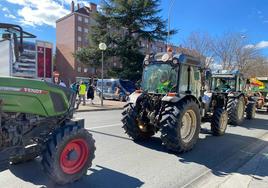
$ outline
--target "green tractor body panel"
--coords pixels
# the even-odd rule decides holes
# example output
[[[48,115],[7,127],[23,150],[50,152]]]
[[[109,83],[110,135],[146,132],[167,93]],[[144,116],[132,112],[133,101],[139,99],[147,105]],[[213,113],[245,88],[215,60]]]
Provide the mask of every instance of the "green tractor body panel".
[[[0,99],[2,99],[4,104],[2,108],[3,112],[14,112],[39,115],[41,116],[48,117],[59,116],[64,114],[70,109],[73,93],[71,90],[43,81],[34,80],[17,78],[9,77],[0,77]]]

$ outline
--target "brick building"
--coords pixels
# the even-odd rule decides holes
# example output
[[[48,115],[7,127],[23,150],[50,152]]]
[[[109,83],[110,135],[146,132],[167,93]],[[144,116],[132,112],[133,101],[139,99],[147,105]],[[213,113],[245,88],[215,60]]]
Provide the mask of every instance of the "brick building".
[[[71,12],[67,15],[60,19],[56,21],[56,67],[57,71],[59,71],[61,79],[62,79],[67,83],[71,83],[75,81],[77,77],[86,77],[88,78],[95,75],[95,71],[92,67],[84,65],[75,60],[73,54],[78,50],[83,47],[85,47],[89,45],[88,37],[90,28],[94,23],[91,14],[97,11],[97,5],[93,3],[90,3],[88,8],[87,6],[82,7],[78,4],[75,8],[74,1],[71,4]]]

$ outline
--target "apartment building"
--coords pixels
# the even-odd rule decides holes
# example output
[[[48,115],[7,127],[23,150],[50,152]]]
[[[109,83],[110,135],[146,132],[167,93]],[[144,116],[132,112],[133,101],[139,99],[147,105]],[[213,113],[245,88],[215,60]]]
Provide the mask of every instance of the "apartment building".
[[[87,6],[80,7],[80,4],[75,5],[73,1],[71,4],[71,12],[67,15],[60,19],[56,21],[56,69],[60,74],[60,78],[64,80],[67,84],[74,82],[79,77],[86,77],[88,78],[94,76],[96,72],[96,70],[90,66],[84,65],[76,60],[73,55],[76,51],[80,49],[89,45],[88,37],[90,28],[94,24],[94,20],[92,18],[92,14],[97,11],[97,4],[91,3]]]

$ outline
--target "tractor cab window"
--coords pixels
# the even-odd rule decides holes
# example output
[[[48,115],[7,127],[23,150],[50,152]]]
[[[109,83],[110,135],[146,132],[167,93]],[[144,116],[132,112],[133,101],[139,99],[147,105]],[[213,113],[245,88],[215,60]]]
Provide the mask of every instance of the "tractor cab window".
[[[180,86],[179,91],[181,94],[185,94],[186,91],[191,92],[192,95],[196,96],[200,96],[201,88],[202,85],[201,80],[201,76],[200,72],[197,67],[188,66],[184,65],[181,66],[180,79]],[[188,83],[188,78],[190,79]],[[187,75],[190,74],[189,76]],[[188,85],[189,82],[189,87]]]
[[[214,90],[220,92],[226,92],[234,90],[235,92],[236,86],[236,82],[235,78],[214,78],[212,84],[212,90]]]
[[[166,63],[154,63],[144,68],[143,77],[142,89],[150,93],[154,93],[165,94],[169,92],[176,92],[177,81],[177,77],[178,67],[172,67],[170,64]]]

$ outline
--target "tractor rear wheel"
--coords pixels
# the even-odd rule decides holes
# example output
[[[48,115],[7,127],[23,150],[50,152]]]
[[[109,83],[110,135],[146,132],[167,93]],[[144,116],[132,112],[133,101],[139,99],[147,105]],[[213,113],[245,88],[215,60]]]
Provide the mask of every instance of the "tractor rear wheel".
[[[214,112],[211,120],[211,130],[213,135],[216,136],[220,136],[224,134],[226,130],[228,122],[228,115],[227,111],[221,108],[217,108]]]
[[[146,140],[152,137],[155,133],[152,125],[147,125],[142,122],[138,119],[137,113],[138,113],[134,105],[130,103],[131,104],[127,104],[127,105],[122,113],[123,117],[122,119],[123,127],[123,128],[128,136],[132,138],[135,141],[139,141]]]
[[[50,137],[46,144],[46,148],[43,154],[42,164],[46,173],[48,174],[50,178],[58,184],[62,185],[73,182],[79,179],[84,175],[85,175],[88,169],[92,165],[92,161],[96,155],[94,155],[95,149],[94,140],[89,132],[79,126],[73,125],[75,126],[66,126],[59,129]]]
[[[247,119],[250,119],[248,120],[255,118],[256,112],[256,106],[255,102],[249,102],[246,109],[246,115]]]
[[[198,105],[195,101],[191,100],[184,100],[175,105],[173,104],[166,104],[165,110],[162,114],[162,119],[160,123],[161,139],[164,146],[169,150],[180,153],[185,152],[191,150],[196,143],[198,139],[200,130],[201,119]]]
[[[227,105],[228,116],[229,118],[229,122],[234,125],[240,125],[242,124],[244,120],[245,102],[243,97],[240,97],[236,98],[229,98]]]

